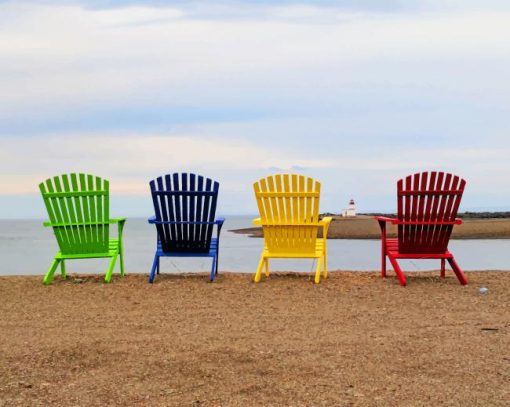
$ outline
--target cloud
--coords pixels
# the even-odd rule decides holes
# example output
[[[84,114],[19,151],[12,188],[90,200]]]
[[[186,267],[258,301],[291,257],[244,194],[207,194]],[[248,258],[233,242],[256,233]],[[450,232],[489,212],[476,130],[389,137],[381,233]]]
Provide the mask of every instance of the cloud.
[[[107,27],[123,25],[137,25],[151,23],[159,23],[166,22],[185,16],[182,10],[171,8],[158,8],[143,6],[129,6],[122,8],[118,8],[94,11],[93,16],[97,22]]]
[[[0,7],[2,30],[0,49],[2,60],[0,67],[0,118],[7,118],[43,110],[67,111],[92,106],[160,103],[167,106],[198,105],[231,106],[235,104],[272,103],[283,98],[287,103],[306,99],[309,84],[327,98],[358,84],[415,85],[422,80],[455,89],[476,92],[481,84],[472,82],[473,71],[458,69],[469,61],[477,61],[470,69],[478,69],[479,60],[509,59],[508,46],[510,12],[479,12],[407,14],[355,13],[338,8],[295,5],[265,8],[268,16],[246,20],[223,20],[190,18],[184,9],[146,6],[134,6],[105,9],[84,8],[76,4],[64,6],[15,3],[2,3]],[[432,68],[449,69],[445,61],[452,61],[459,79],[455,82],[447,81]],[[499,74],[495,76],[476,75],[486,84],[507,86]],[[282,89],[286,91],[271,95],[271,89]]]
[[[60,136],[49,136],[25,140],[14,138],[4,139],[0,153],[0,195],[28,194],[36,192],[38,183],[48,177],[62,173],[75,172],[91,173],[110,179],[113,192],[126,195],[145,195],[147,181],[164,173],[184,171],[221,176],[226,182],[223,190],[234,191],[246,190],[254,179],[276,172],[292,172],[310,174],[339,187],[357,188],[364,186],[368,195],[389,193],[385,184],[410,173],[425,170],[441,170],[453,172],[479,183],[476,187],[479,191],[493,188],[504,180],[510,169],[506,150],[493,147],[477,148],[431,148],[395,147],[378,151],[360,148],[354,153],[334,144],[325,149],[314,145],[307,151],[224,137],[203,137],[192,135],[156,135],[83,134],[70,137]]]
[[[240,171],[264,171],[268,168],[277,167],[285,171],[291,170],[297,165],[309,168],[325,168],[333,166],[333,162],[329,160],[308,158],[296,152],[260,146],[247,141],[218,137],[201,138],[190,135],[96,135],[49,136],[32,139],[28,142],[15,138],[7,138],[2,141],[2,149],[0,153],[0,194],[10,195],[14,194],[33,193],[38,185],[43,179],[60,173],[83,172],[117,179],[112,185],[112,191],[128,194],[146,194],[146,181],[163,173],[185,171],[198,172],[202,171],[206,174],[211,171],[235,172]]]

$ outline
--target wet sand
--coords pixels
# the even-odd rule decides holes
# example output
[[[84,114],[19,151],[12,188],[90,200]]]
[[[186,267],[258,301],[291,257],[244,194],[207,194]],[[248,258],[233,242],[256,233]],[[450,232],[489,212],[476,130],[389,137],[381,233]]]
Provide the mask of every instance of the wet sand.
[[[161,275],[153,285],[147,284],[145,275],[115,276],[111,284],[102,284],[102,276],[73,276],[64,282],[57,277],[52,286],[42,286],[40,277],[0,277],[0,406],[74,405],[93,406],[117,405],[166,406],[438,406],[507,406],[510,399],[510,272],[468,272],[469,286],[461,287],[451,271],[443,281],[436,272],[408,273],[408,287],[400,287],[395,277],[382,280],[377,273],[332,272],[329,279],[314,286],[311,274],[279,273],[254,285],[249,274],[221,273],[215,283],[209,283],[205,274]],[[481,286],[489,288],[487,295],[478,293]]]

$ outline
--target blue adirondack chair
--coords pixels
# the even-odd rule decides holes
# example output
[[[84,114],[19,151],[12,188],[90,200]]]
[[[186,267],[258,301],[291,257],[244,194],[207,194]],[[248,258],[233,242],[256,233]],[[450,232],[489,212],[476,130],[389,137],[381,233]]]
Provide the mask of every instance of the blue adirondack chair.
[[[154,282],[155,273],[160,274],[160,257],[213,257],[210,280],[213,281],[218,272],[219,238],[224,218],[215,219],[219,183],[199,175],[183,173],[175,173],[161,176],[150,182],[150,186],[154,207],[155,215],[148,220],[150,224],[155,224],[157,231],[157,246],[153,264],[149,278],[150,283]],[[214,225],[217,225],[216,237],[212,238]]]

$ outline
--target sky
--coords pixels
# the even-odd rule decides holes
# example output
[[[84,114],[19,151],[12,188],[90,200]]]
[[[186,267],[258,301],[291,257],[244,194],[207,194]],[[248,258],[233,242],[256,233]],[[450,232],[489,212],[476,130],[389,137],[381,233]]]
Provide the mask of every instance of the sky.
[[[439,0],[362,1],[89,1],[0,1],[0,218],[45,218],[45,211],[37,184],[54,175],[73,172],[93,173],[110,180],[112,216],[151,216],[152,210],[148,182],[159,175],[181,171],[201,174],[220,181],[219,213],[226,215],[256,213],[252,183],[273,173],[290,172],[312,176],[322,183],[321,211],[340,212],[353,197],[360,212],[395,212],[397,179],[429,169],[452,172],[468,180],[461,210],[510,210],[510,1]]]

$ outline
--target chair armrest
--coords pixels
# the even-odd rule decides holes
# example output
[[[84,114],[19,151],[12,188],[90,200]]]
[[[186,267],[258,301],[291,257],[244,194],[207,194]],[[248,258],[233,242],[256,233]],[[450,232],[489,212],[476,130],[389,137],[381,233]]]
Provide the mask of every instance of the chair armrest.
[[[223,217],[219,217],[215,220],[214,224],[218,225],[217,226],[217,236],[219,242],[220,233],[223,225],[225,221],[225,218]]]
[[[166,224],[170,225],[175,224],[216,224],[221,229],[222,226],[225,221],[225,217],[219,217],[213,222],[204,222],[182,221],[157,221],[156,216],[151,216],[151,217],[147,219],[149,224]]]
[[[382,241],[383,250],[385,250],[386,242],[386,223],[388,222],[392,222],[390,223],[394,224],[394,221],[398,221],[397,219],[381,216],[375,216],[374,219],[378,221],[380,227],[381,233],[381,243]]]
[[[120,246],[122,247],[122,238],[123,230],[126,220],[126,218],[112,218],[114,219],[110,219],[110,224],[114,224],[117,223],[118,225],[118,237]]]
[[[330,225],[332,221],[332,217],[323,217],[319,222],[319,226],[322,226],[323,228],[323,238],[326,239]]]
[[[123,217],[122,217],[120,218],[111,218],[109,221],[110,224],[119,223],[119,224],[124,223],[128,219]]]
[[[458,218],[455,219],[455,224],[458,225],[462,224],[463,223],[462,219]]]
[[[223,225],[225,221],[225,218],[223,217],[218,217],[215,221],[214,223],[217,225],[218,233],[217,232],[219,238],[219,236],[220,232]]]
[[[253,224],[256,225],[261,226],[262,224],[261,218],[259,217],[260,218],[253,219]]]
[[[319,221],[319,225],[322,226],[327,225],[325,224],[330,224],[332,221],[332,217],[325,217],[323,218]]]
[[[376,219],[380,224],[384,222],[391,222],[392,224],[396,224],[400,221],[399,220],[395,218],[391,218],[383,216],[377,216],[373,218]]]

